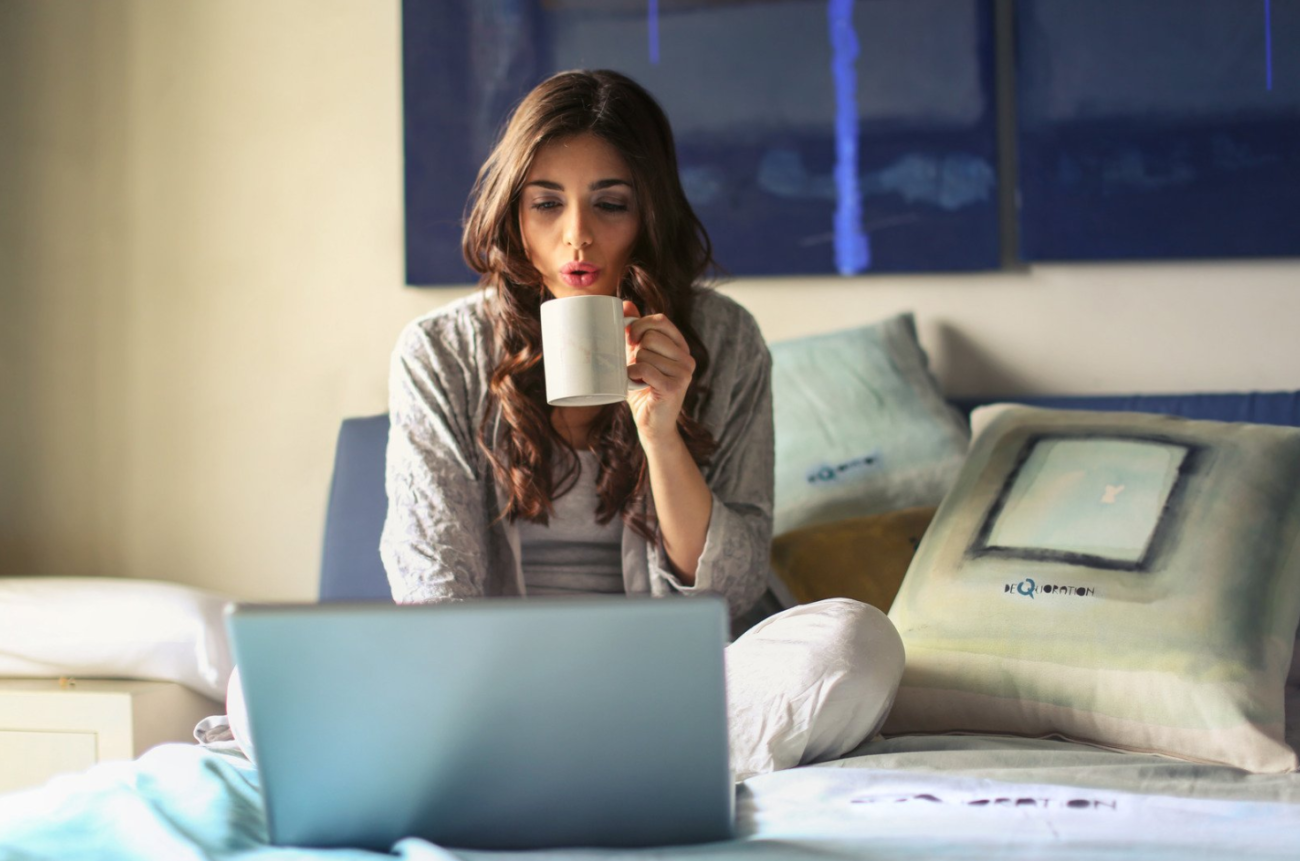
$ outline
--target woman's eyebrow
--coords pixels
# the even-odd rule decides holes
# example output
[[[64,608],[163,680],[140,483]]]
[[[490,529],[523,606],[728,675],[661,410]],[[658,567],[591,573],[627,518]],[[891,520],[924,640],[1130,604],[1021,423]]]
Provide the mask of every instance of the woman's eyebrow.
[[[631,183],[626,180],[618,178],[609,178],[596,181],[590,184],[589,189],[594,191],[621,185],[631,187]],[[541,179],[526,182],[525,187],[536,186],[551,190],[560,191],[564,190],[563,185],[553,181]]]

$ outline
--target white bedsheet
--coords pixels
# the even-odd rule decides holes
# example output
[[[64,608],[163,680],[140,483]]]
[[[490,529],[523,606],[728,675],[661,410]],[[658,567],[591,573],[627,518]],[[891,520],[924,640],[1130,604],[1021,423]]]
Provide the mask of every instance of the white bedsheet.
[[[1300,856],[1300,804],[1276,799],[1300,795],[1300,776],[1253,783],[1230,769],[1190,766],[1150,757],[1127,757],[1062,743],[969,739],[948,750],[925,751],[915,739],[903,752],[898,741],[865,746],[863,755],[834,765],[806,767],[753,778],[738,788],[738,838],[724,843],[641,851],[581,850],[516,853],[460,852],[409,839],[394,846],[396,856],[415,861],[456,859],[775,859],[904,858],[913,861],[972,858],[1047,859],[1278,859]],[[314,861],[377,861],[394,856],[355,850],[300,850],[267,846],[255,768],[242,756],[203,746],[163,745],[132,763],[107,763],[86,772],[55,779],[46,786],[0,798],[0,859],[29,861],[243,859]],[[1013,774],[1016,756],[1029,756],[1035,774],[1060,773],[1063,783],[995,780],[930,765],[982,758],[986,766],[1000,761]],[[1078,782],[1150,781],[1163,768],[1175,769],[1174,783],[1205,793],[1237,792],[1238,800],[1131,792]],[[907,769],[870,767],[910,759],[915,767]]]
[[[1208,800],[1039,784],[1024,784],[932,773],[813,768],[775,774],[750,781],[741,813],[746,834],[753,840],[824,844],[855,843],[871,855],[890,846],[890,854],[910,858],[1053,858],[1098,857],[1136,859],[1183,857],[1244,858],[1295,858],[1300,847],[1300,805],[1272,802]]]

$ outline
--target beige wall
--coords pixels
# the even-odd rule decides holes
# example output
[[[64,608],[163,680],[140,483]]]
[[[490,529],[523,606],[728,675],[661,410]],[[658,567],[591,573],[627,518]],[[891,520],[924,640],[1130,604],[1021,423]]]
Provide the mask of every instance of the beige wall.
[[[386,358],[403,322],[466,291],[409,289],[403,286],[399,5],[395,0],[208,0],[0,0],[0,550],[0,574],[114,575],[174,580],[250,598],[307,599],[313,597],[334,437],[340,418],[384,410]],[[978,276],[744,281],[725,288],[754,311],[770,340],[794,336],[915,309],[941,378],[952,392],[1300,388],[1300,344],[1295,336],[1300,261],[1175,266],[1062,266]]]

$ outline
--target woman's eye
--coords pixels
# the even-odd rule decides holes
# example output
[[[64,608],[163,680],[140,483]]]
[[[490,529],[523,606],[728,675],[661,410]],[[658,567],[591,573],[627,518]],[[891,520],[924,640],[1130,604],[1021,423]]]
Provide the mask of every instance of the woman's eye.
[[[609,213],[621,212],[625,212],[629,209],[626,204],[615,201],[603,201],[596,204],[597,208]]]
[[[531,208],[540,211],[545,211],[553,209],[560,206],[559,201],[549,200],[538,200],[533,203]]]

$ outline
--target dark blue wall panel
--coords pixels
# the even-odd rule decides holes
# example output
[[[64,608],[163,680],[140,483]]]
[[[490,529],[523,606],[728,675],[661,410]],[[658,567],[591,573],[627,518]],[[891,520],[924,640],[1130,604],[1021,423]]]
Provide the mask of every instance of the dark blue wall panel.
[[[1032,261],[1279,256],[1300,254],[1300,0],[1018,0],[1016,11],[1020,224],[1022,257]]]
[[[472,276],[459,257],[459,227],[470,186],[509,108],[547,74],[566,68],[614,68],[644,84],[665,107],[677,134],[683,184],[715,243],[715,257],[734,275],[933,271],[995,268],[999,262],[998,204],[992,0],[455,0],[403,0],[407,282],[414,284],[466,283]]]

